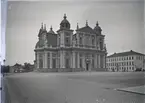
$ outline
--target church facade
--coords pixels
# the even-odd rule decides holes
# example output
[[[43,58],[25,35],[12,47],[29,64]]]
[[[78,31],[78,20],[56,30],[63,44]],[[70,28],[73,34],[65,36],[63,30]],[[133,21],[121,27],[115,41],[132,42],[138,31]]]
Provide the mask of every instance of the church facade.
[[[105,37],[106,36],[102,35],[102,30],[97,21],[95,28],[93,29],[89,26],[87,21],[85,26],[81,28],[80,29],[77,23],[77,27],[76,32],[74,35],[74,30],[70,29],[71,26],[65,14],[62,21],[61,21],[59,30],[58,30],[56,34],[51,27],[49,31],[46,30],[46,25],[43,26],[43,23],[39,31],[38,36],[39,39],[35,47],[35,65],[37,70],[40,71],[52,71],[56,72],[61,71],[66,71],[70,72],[77,71],[93,71],[104,70],[106,67],[106,59],[107,53],[106,46],[104,41]]]

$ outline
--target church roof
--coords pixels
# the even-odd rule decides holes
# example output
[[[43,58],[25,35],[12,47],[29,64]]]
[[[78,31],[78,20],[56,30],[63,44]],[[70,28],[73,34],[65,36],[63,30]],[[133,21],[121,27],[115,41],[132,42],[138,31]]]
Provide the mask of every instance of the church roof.
[[[94,30],[90,27],[89,26],[85,26],[85,27],[80,28],[75,31],[78,31],[85,32],[93,34],[96,34]]]
[[[39,40],[36,44],[35,48],[39,47],[43,47],[44,45],[44,41],[43,40]]]
[[[106,57],[109,57],[107,58],[112,57],[116,57],[123,56],[136,55],[140,55],[145,56],[144,54],[140,53],[130,50],[130,51],[118,53],[115,53]]]
[[[55,34],[55,33],[52,28],[52,25],[48,33],[51,34]]]

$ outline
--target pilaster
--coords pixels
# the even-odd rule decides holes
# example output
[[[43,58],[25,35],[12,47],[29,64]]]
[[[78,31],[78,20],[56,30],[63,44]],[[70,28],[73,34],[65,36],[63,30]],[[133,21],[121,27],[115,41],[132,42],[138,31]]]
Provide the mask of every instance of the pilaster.
[[[100,68],[100,63],[101,65],[100,61],[101,63],[100,59],[101,61],[100,57],[100,53],[98,56],[98,68]]]
[[[72,61],[72,65],[73,63],[72,68],[76,68],[75,65],[76,65],[75,62],[76,62],[75,59],[75,52],[73,50],[72,55],[72,59],[73,57]]]
[[[39,68],[39,53],[37,51],[36,55],[36,59],[37,69]]]
[[[64,38],[64,33],[63,31],[60,35],[60,47],[64,47],[64,41],[65,43]]]
[[[47,53],[45,50],[44,55],[44,62],[45,64],[44,68],[48,68],[47,65],[47,59],[48,61],[47,56],[48,58]]]
[[[80,68],[80,56],[79,55],[80,53],[78,51],[77,56],[78,66],[76,67]]]
[[[45,52],[43,52],[42,56],[43,60],[42,58],[43,62],[43,68],[45,68]]]
[[[64,51],[60,51],[60,68],[65,68],[64,55]]]
[[[50,50],[50,68],[52,68],[52,52]]]

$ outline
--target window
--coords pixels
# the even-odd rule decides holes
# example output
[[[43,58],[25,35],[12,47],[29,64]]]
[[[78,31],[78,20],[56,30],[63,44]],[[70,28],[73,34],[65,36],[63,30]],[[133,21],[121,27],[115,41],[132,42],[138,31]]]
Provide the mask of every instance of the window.
[[[80,58],[80,68],[82,68],[82,58]]]
[[[60,37],[59,40],[59,44],[57,45],[60,45]]]
[[[56,59],[54,57],[52,60],[52,65],[53,63],[52,68],[56,68]]]
[[[132,57],[132,61],[134,58],[135,57]]]
[[[132,60],[132,65],[134,65],[134,62]]]
[[[79,40],[79,44],[82,45],[82,37],[80,37]]]
[[[75,54],[75,63],[76,67],[75,65],[76,69],[78,67],[78,63],[77,52]]]
[[[70,57],[68,56],[70,56],[68,52],[66,52],[65,55],[65,66],[66,68],[70,68]]]
[[[47,56],[47,67],[50,68],[50,53],[48,53]]]
[[[65,66],[66,68],[70,68],[70,64],[69,66],[70,62],[69,64],[69,58],[66,58],[65,61]]]
[[[92,68],[94,68],[94,58],[92,58]]]
[[[82,54],[79,54],[80,58],[80,68],[82,68]]]
[[[92,44],[94,47],[94,37],[92,37]]]
[[[70,39],[69,38],[71,37],[67,37],[66,36],[65,41],[66,46],[70,45]]]
[[[103,50],[103,42],[101,40],[100,45],[100,49]]]
[[[43,68],[43,54],[39,54],[39,68]]]

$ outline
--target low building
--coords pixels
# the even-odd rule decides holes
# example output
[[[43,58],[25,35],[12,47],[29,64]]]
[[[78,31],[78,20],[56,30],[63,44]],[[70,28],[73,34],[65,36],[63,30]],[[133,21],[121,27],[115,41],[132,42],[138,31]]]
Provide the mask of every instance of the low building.
[[[110,71],[135,71],[139,69],[141,70],[145,70],[145,55],[131,50],[132,51],[123,52],[119,53],[115,53],[111,55],[107,56],[106,66],[109,72]]]

